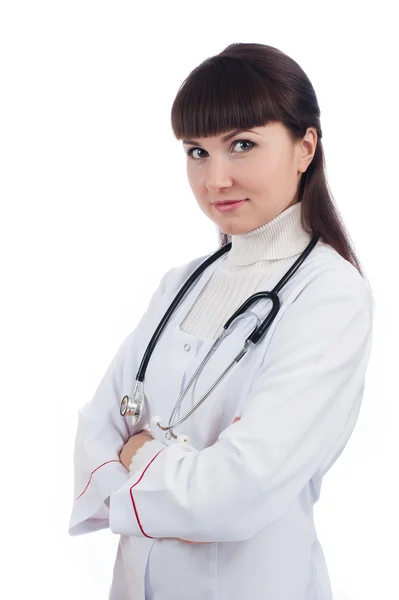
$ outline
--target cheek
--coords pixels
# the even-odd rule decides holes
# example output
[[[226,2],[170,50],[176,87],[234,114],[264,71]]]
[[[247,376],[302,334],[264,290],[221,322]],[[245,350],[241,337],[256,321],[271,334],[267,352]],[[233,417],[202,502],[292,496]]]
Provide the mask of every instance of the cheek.
[[[292,165],[287,161],[286,157],[280,157],[275,155],[262,166],[259,170],[259,177],[262,178],[265,185],[275,187],[283,187],[288,184],[289,185],[292,178]]]
[[[188,182],[190,186],[193,190],[198,189],[200,185],[200,179],[198,175],[191,168],[187,167],[187,176]]]
[[[274,184],[274,183],[279,177],[279,175],[275,161],[271,161],[259,160],[260,161],[255,161],[250,165],[246,165],[246,168],[241,171],[240,183],[247,188],[256,192],[260,188],[265,191]]]
[[[204,178],[198,173],[192,172],[187,172],[188,182],[193,194],[199,204],[206,195],[206,187],[204,182]]]

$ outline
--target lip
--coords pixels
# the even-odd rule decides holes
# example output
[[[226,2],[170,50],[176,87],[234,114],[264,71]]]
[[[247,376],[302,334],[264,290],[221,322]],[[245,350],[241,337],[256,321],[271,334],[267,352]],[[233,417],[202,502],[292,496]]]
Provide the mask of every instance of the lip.
[[[231,204],[233,203],[246,201],[248,199],[226,199],[228,200],[223,200],[214,202],[213,204],[216,205]]]
[[[218,211],[225,212],[234,210],[244,204],[247,200],[248,199],[243,199],[245,200],[233,200],[219,201],[214,203],[214,206]]]

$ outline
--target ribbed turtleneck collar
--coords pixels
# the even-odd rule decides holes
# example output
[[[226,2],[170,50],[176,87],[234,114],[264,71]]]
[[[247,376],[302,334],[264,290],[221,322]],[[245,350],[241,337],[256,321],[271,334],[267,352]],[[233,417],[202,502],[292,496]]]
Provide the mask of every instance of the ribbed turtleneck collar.
[[[311,240],[312,236],[303,229],[301,223],[301,201],[289,207],[270,221],[259,227],[244,234],[232,235],[232,247],[228,254],[228,264],[242,266],[249,265],[261,260],[272,260],[286,258],[298,255],[304,250]]]

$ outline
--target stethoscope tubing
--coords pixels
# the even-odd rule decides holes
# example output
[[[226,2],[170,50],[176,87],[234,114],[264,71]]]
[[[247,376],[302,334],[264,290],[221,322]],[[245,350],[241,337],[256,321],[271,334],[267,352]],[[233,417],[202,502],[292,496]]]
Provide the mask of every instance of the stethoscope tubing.
[[[249,349],[254,347],[267,331],[274,320],[280,308],[280,300],[277,294],[287,282],[295,273],[319,241],[319,237],[316,235],[282,278],[270,292],[262,291],[254,294],[243,303],[228,320],[223,327],[223,330],[185,387],[174,407],[167,427],[163,427],[160,423],[156,423],[160,429],[167,432],[167,436],[177,438],[171,431],[189,418],[206,399],[229,372],[243,357]],[[263,298],[269,298],[272,302],[271,311],[259,326],[259,318],[256,326],[250,335],[246,338],[244,347],[214,383],[187,413],[175,422],[173,420],[180,407],[183,400],[192,383],[210,359],[225,336],[230,325],[236,318],[245,313],[252,304]],[[137,374],[133,395],[134,399],[144,379],[146,369],[157,342],[165,327],[170,317],[186,292],[207,267],[231,249],[231,242],[207,258],[192,274],[182,287],[162,318],[151,339],[146,349]],[[144,398],[144,390],[142,393]]]
[[[249,348],[253,343],[247,340],[244,347],[209,389],[186,414],[177,421],[172,424],[174,417],[178,410],[186,394],[192,383],[196,378],[199,373],[207,363],[217,347],[216,342],[219,344],[225,332],[224,330],[223,332],[207,354],[187,384],[171,414],[168,427],[165,428],[158,424],[161,430],[166,431],[176,427],[183,422],[193,414],[197,408],[201,405],[233,367],[236,363],[237,364],[246,353]]]

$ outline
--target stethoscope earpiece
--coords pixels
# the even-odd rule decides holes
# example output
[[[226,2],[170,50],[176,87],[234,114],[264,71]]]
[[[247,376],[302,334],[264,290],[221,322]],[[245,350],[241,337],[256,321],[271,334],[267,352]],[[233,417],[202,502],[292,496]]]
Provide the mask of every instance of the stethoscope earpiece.
[[[156,427],[156,426],[160,425],[161,420],[161,416],[156,415],[151,418],[151,424]]]
[[[173,436],[178,442],[187,443],[189,440],[189,436],[185,434],[181,434],[177,436],[175,436],[170,430],[168,439],[169,439]],[[157,426],[161,428],[161,416],[157,415],[156,415],[151,418],[151,424],[155,427]]]

